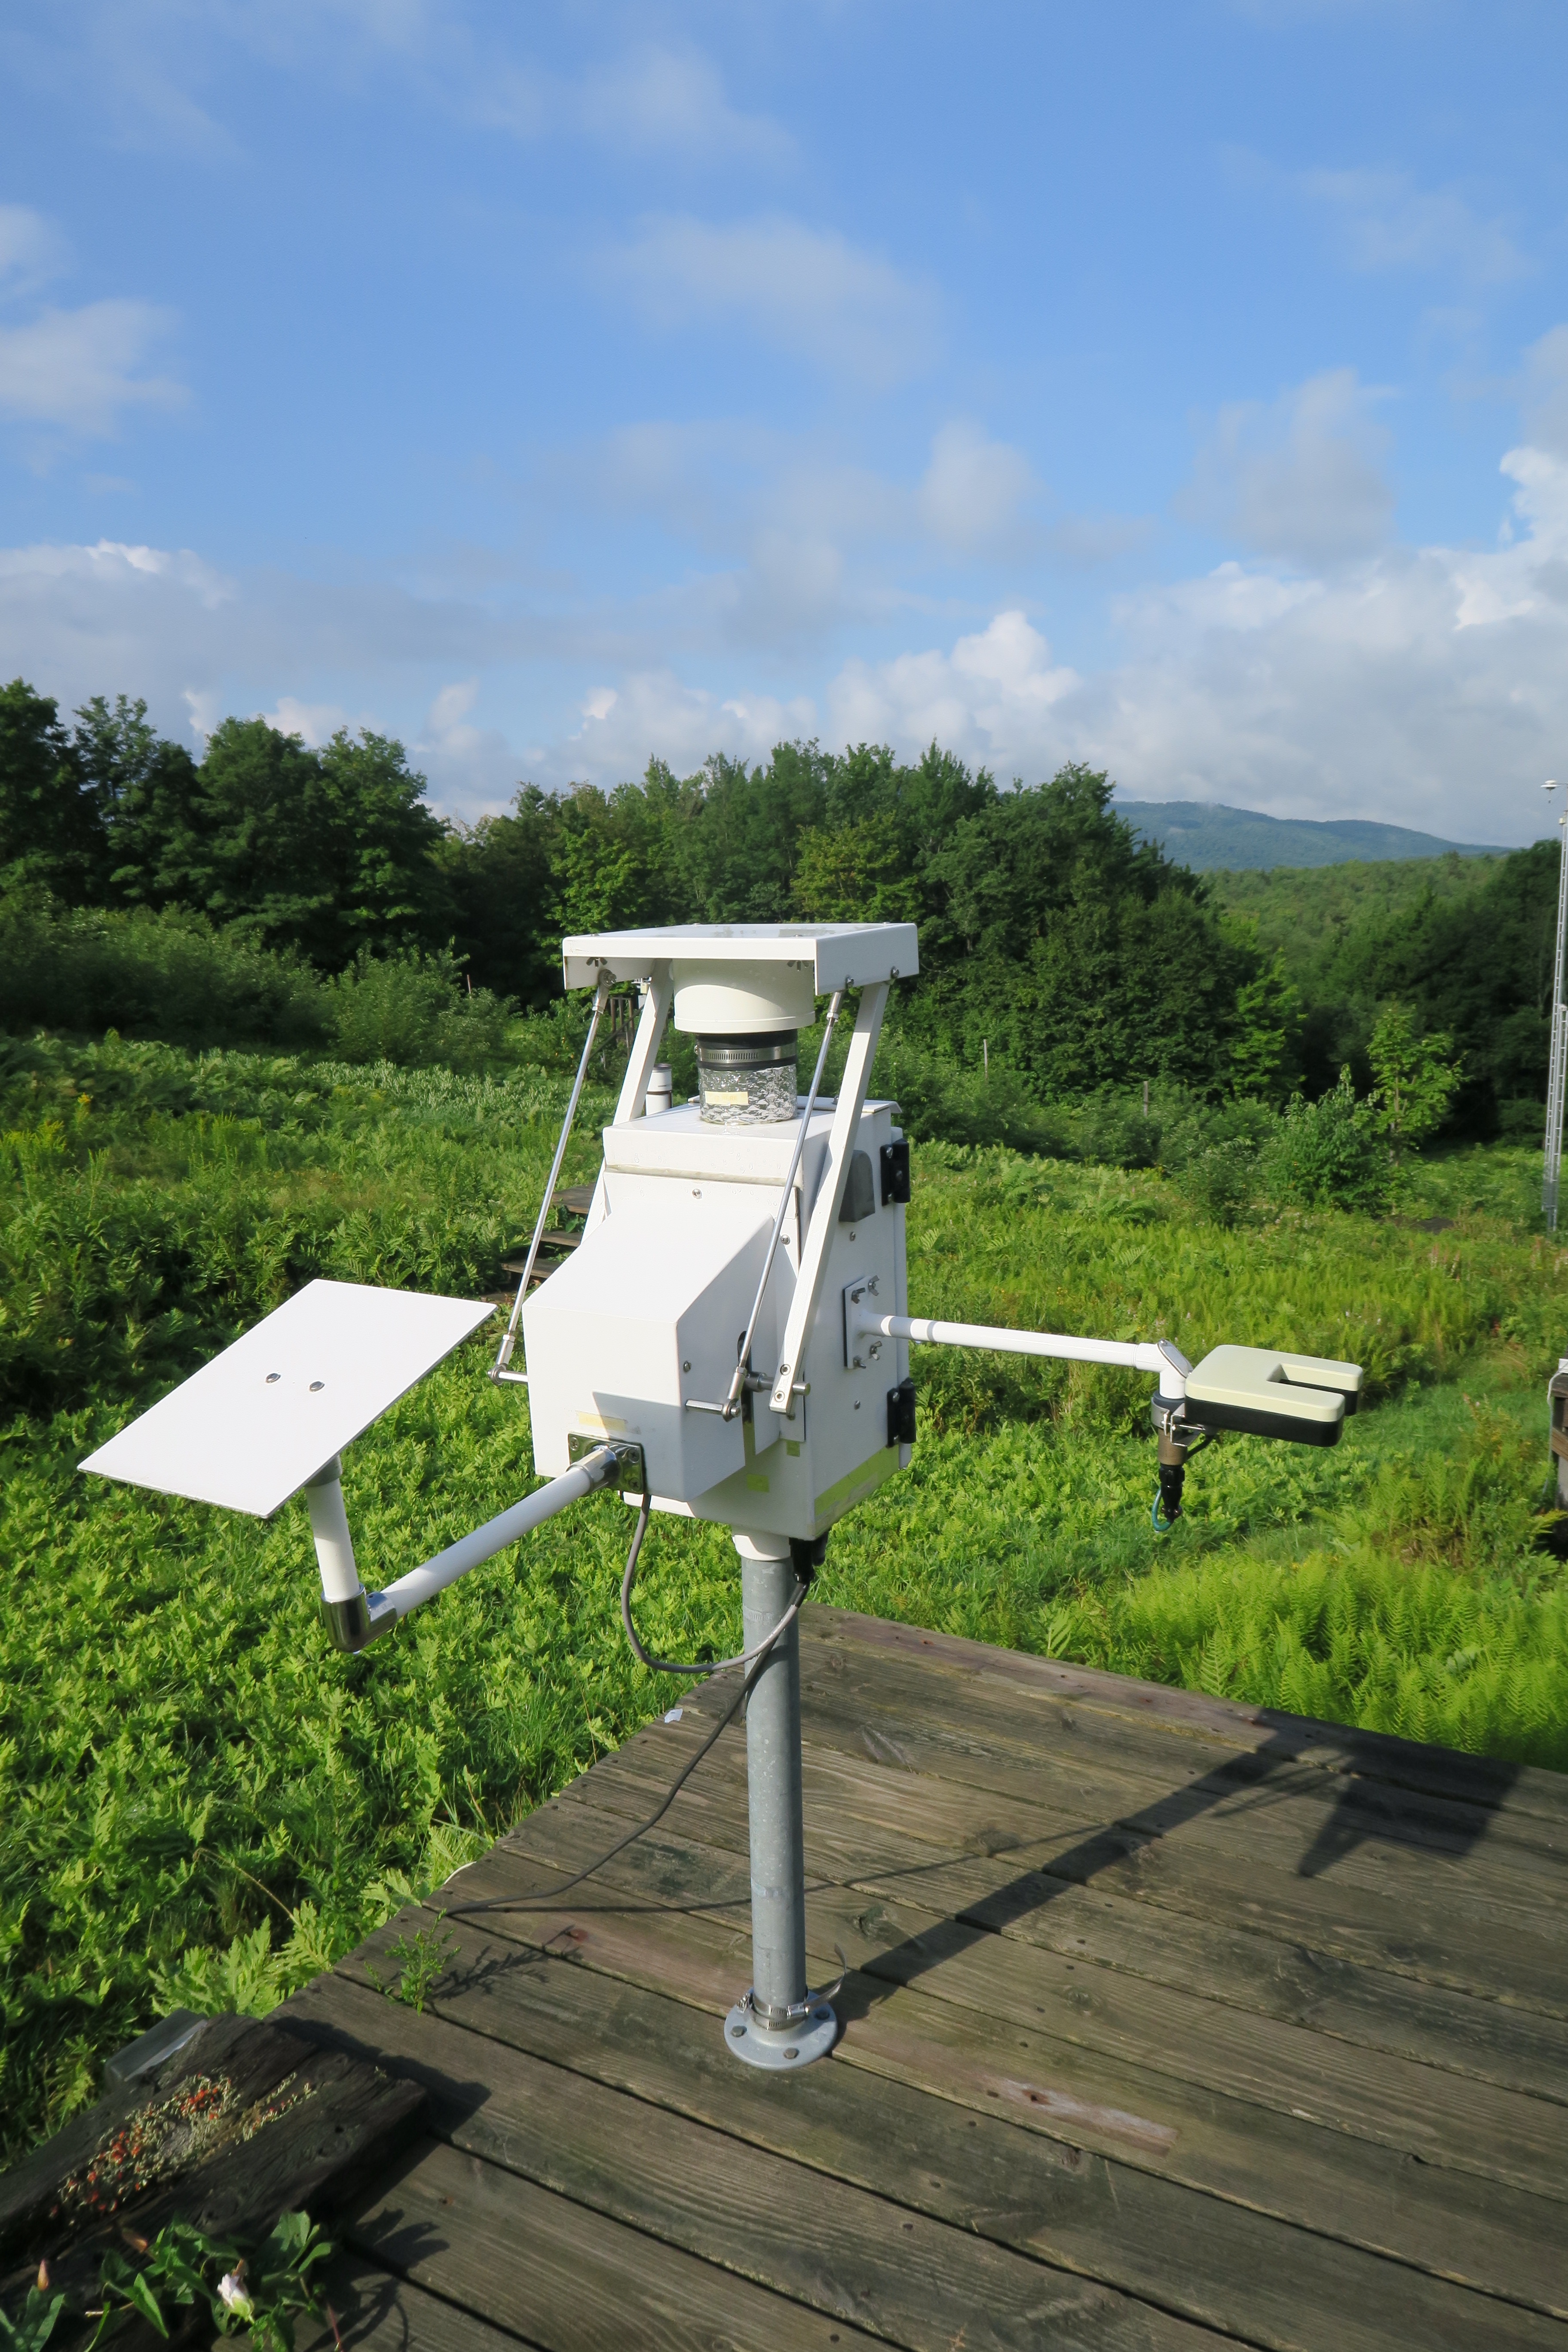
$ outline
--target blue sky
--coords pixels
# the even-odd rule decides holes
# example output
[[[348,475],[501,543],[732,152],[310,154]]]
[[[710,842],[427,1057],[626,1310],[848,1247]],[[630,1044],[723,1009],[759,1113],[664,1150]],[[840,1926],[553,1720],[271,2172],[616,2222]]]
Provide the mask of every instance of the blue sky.
[[[344,720],[398,732],[451,812],[503,807],[520,782],[616,781],[659,755],[686,772],[713,749],[761,755],[781,735],[948,744],[1006,779],[1089,758],[1137,797],[1221,799],[1294,815],[1377,815],[1468,840],[1522,841],[1542,831],[1541,779],[1568,764],[1568,11],[1500,0],[1129,0],[1129,5],[507,6],[431,0],[12,0],[0,23],[0,665],[72,705],[94,691],[143,694],[162,726],[194,741],[225,711],[263,711],[316,740]]]

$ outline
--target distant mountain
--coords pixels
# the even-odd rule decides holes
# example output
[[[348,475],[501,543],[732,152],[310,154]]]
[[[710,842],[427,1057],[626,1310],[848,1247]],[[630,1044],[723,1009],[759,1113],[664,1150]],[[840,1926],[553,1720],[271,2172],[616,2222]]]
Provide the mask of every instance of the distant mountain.
[[[1195,870],[1248,870],[1328,866],[1352,860],[1378,861],[1438,856],[1452,852],[1467,857],[1506,854],[1499,848],[1454,843],[1415,830],[1363,820],[1286,820],[1216,803],[1142,802],[1117,798],[1114,809],[1142,836],[1161,843],[1171,858]]]

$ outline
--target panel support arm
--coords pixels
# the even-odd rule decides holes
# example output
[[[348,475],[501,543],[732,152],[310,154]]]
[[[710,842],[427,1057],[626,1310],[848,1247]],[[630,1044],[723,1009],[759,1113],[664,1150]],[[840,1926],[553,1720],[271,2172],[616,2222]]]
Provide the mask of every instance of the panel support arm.
[[[595,1449],[580,1463],[380,1591],[365,1591],[359,1579],[342,1489],[340,1456],[334,1455],[304,1488],[321,1579],[323,1617],[334,1646],[348,1652],[360,1651],[426,1600],[574,1503],[616,1481],[620,1465],[615,1450],[606,1446]]]

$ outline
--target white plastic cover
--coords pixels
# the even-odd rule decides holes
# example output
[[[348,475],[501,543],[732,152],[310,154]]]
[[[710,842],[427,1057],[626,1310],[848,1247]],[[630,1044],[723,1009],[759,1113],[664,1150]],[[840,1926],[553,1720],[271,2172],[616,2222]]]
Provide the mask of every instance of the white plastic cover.
[[[809,969],[815,994],[914,975],[918,970],[918,936],[914,924],[847,924],[805,923],[796,925],[686,925],[569,937],[563,941],[563,980],[567,989],[593,986],[602,967],[618,981],[648,977],[659,962],[693,962],[737,967],[795,963]]]
[[[316,1278],[82,1463],[81,1469],[158,1491],[267,1517],[494,1312],[489,1304]]]

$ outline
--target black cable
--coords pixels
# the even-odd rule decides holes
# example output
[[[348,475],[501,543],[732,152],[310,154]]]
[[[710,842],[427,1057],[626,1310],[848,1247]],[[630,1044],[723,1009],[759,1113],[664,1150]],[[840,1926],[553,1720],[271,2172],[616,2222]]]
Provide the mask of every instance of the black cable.
[[[521,1895],[443,1906],[440,1916],[501,1910],[533,1910],[552,1908],[564,1895],[657,1826],[673,1803],[678,1794],[740,1711],[772,1655],[773,1649],[796,1614],[808,1589],[806,1580],[799,1581],[788,1612],[758,1650],[735,1697],[706,1740],[681,1769],[654,1813],[626,1834],[590,1864],[552,1890],[543,1899]],[[640,1525],[634,1540],[633,1567],[642,1531]]]
[[[803,1584],[772,1631],[755,1647],[722,1659],[705,1662],[678,1662],[655,1657],[647,1650],[637,1633],[631,1615],[631,1599],[642,1545],[647,1529],[651,1507],[651,1493],[645,1487],[622,1581],[620,1602],[622,1622],[627,1643],[638,1662],[653,1672],[712,1677],[734,1666],[745,1666],[766,1653],[794,1620],[806,1587]]]

